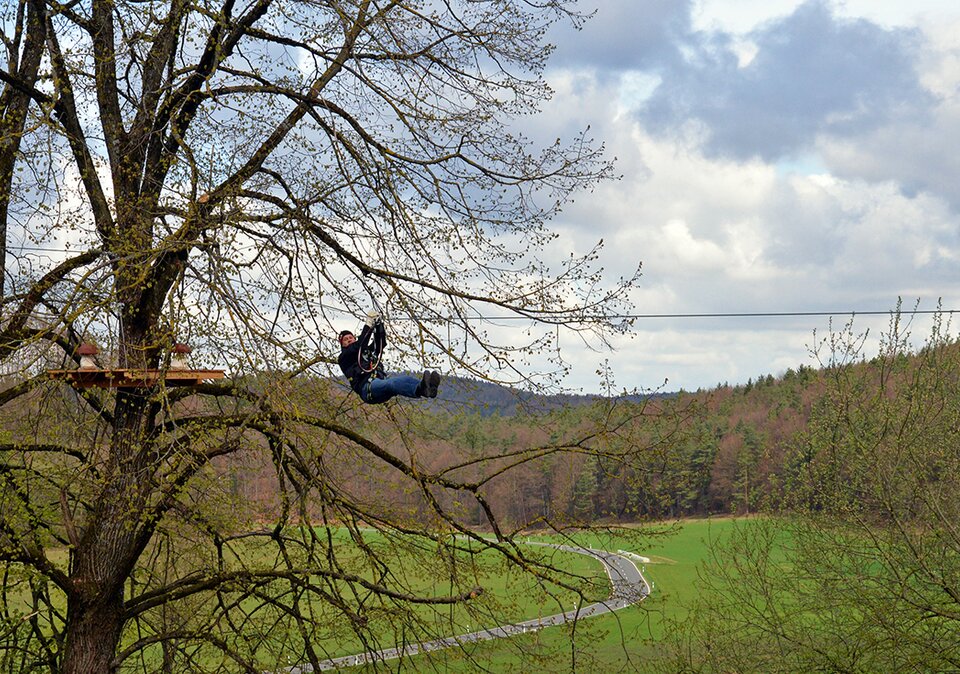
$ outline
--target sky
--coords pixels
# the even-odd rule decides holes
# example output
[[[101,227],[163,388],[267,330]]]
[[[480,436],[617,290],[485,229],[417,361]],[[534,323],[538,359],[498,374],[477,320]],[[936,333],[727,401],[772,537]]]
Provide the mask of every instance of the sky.
[[[560,236],[549,256],[585,252],[601,237],[606,245],[600,262],[612,279],[629,273],[642,261],[643,277],[632,298],[637,315],[836,312],[836,316],[677,318],[638,318],[630,335],[614,339],[615,352],[592,350],[573,334],[561,337],[571,369],[566,385],[589,392],[598,390],[597,366],[609,362],[618,388],[686,390],[741,383],[803,365],[816,366],[815,347],[829,331],[849,321],[849,312],[889,312],[901,299],[905,310],[960,309],[960,32],[960,3],[950,0],[585,0],[581,6],[597,13],[580,31],[560,26],[550,36],[556,48],[546,76],[556,94],[527,130],[537,138],[569,137],[589,125],[591,137],[604,144],[621,177],[577,198],[552,224]],[[890,316],[856,315],[853,329],[867,332],[866,356],[873,356]],[[911,323],[916,345],[929,333],[930,316],[921,313]]]
[[[955,0],[580,0],[580,8],[596,13],[580,30],[560,24],[548,37],[557,46],[545,76],[556,93],[538,116],[516,120],[524,132],[545,144],[576,137],[583,129],[604,146],[621,178],[580,195],[551,223],[559,238],[545,256],[558,261],[591,251],[599,238],[606,243],[599,261],[611,279],[630,275],[642,262],[643,276],[629,298],[638,317],[628,335],[613,337],[611,352],[572,333],[560,333],[562,352],[571,369],[563,384],[574,391],[605,391],[598,369],[608,364],[615,389],[698,390],[819,364],[812,352],[831,329],[843,326],[855,311],[854,330],[869,332],[864,355],[872,356],[899,300],[906,310],[960,310],[960,42],[960,3]],[[921,313],[911,323],[917,346],[928,333],[931,317]],[[502,340],[523,339],[513,322],[502,326]],[[828,314],[833,315],[697,317],[704,314]]]

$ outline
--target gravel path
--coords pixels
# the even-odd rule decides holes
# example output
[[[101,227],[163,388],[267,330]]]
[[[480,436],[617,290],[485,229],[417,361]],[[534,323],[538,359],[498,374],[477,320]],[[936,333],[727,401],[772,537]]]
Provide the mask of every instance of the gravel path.
[[[537,545],[593,557],[602,563],[612,585],[611,595],[605,600],[563,613],[426,642],[408,644],[401,648],[393,648],[330,659],[320,662],[319,670],[333,670],[345,667],[400,658],[475,642],[508,637],[538,630],[544,627],[558,625],[619,610],[642,600],[650,594],[650,586],[632,559],[624,554],[556,544],[528,542],[529,545]],[[307,674],[315,671],[311,664],[292,666],[282,670],[286,674]]]

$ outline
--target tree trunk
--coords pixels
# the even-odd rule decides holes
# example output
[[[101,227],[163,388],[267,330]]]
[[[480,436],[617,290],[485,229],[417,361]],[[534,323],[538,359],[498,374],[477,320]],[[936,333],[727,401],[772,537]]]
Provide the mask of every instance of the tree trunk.
[[[68,600],[67,619],[67,628],[63,667],[64,674],[104,674],[116,671],[113,661],[119,643],[123,625],[122,614],[123,606],[121,590],[108,597],[98,596],[92,600],[77,592]]]
[[[146,442],[147,403],[139,396],[118,393],[116,408],[116,423],[102,488],[75,550],[71,571],[73,589],[68,600],[67,632],[64,659],[64,672],[71,674],[112,672],[111,662],[117,652],[123,627],[123,591],[125,582],[143,549],[145,510],[152,479]]]

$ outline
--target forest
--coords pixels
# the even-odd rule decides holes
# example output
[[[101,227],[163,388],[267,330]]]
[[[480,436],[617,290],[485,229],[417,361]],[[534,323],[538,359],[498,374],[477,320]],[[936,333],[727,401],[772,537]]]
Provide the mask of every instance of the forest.
[[[838,374],[856,378],[867,396],[893,395],[894,385],[909,388],[924,355],[901,351],[895,357],[881,356],[823,368],[802,365],[777,375],[761,375],[741,385],[720,385],[706,391],[644,394],[630,393],[612,397],[576,395],[537,396],[482,382],[453,379],[446,384],[446,393],[434,405],[404,404],[390,411],[366,409],[351,419],[400,456],[415,455],[430,470],[445,470],[477,458],[510,457],[527,447],[539,455],[486,482],[484,495],[499,519],[517,530],[630,523],[716,515],[744,515],[775,512],[788,498],[787,490],[801,478],[813,419],[830,405],[830,391]],[[419,496],[401,488],[401,482],[365,471],[363,459],[343,454],[337,460],[343,483],[368,499],[413,517],[429,517],[430,508]],[[272,467],[266,459],[260,466],[223,461],[216,467],[241,501],[253,505],[265,520],[275,517],[279,500]],[[304,401],[326,396],[352,406],[348,391],[338,380],[314,379],[299,382]],[[595,442],[588,429],[595,428],[599,417],[615,428],[601,438],[602,451],[571,453],[557,451],[564,443]],[[483,529],[487,521],[483,510],[475,505],[472,513],[464,513],[466,522]],[[945,347],[951,355],[960,352],[960,345],[950,342]],[[396,432],[396,416],[403,418],[404,432]],[[640,457],[639,461],[624,462],[624,456]]]
[[[804,367],[706,391],[613,396],[533,396],[464,380],[448,382],[447,395],[428,406],[405,400],[375,407],[361,403],[338,379],[273,375],[230,384],[270,394],[276,407],[295,409],[294,422],[323,413],[370,439],[385,456],[376,463],[355,443],[314,427],[298,428],[283,455],[252,443],[245,451],[214,456],[198,470],[162,540],[175,544],[189,565],[214,553],[203,539],[211,534],[222,566],[239,541],[308,523],[334,534],[331,550],[344,546],[341,536],[367,530],[388,533],[399,551],[414,532],[473,532],[511,542],[516,536],[601,530],[717,515],[746,516],[751,525],[710,550],[698,604],[643,653],[648,671],[806,671],[849,667],[854,671],[944,671],[958,664],[957,612],[960,547],[955,529],[960,458],[960,345],[939,322],[922,348],[913,349],[894,331],[876,355],[866,357],[858,335],[835,335],[821,367]],[[3,408],[1,443],[15,447],[19,436],[40,433],[48,442],[64,441],[84,419],[78,393],[51,381]],[[51,487],[77,474],[72,461],[46,457],[21,467],[44,478],[30,482],[32,505],[22,516],[61,522],[42,535],[52,549],[75,540],[69,506]],[[184,421],[225,413],[200,399],[180,401]],[[230,584],[215,590],[221,600],[258,596],[262,590]],[[31,577],[34,594],[56,612],[56,596]],[[23,593],[18,571],[8,577],[7,598]],[[443,561],[429,544],[419,552],[423,565]],[[307,462],[326,480],[321,488],[302,473]],[[423,489],[412,488],[407,466],[425,476]],[[243,636],[233,626],[232,610],[224,609],[228,638]],[[30,650],[30,638],[10,643],[11,653]],[[218,624],[219,611],[192,616]],[[15,467],[8,459],[7,482],[14,486]],[[165,547],[163,542],[150,553],[155,564]],[[159,595],[142,576],[147,598]],[[876,648],[847,648],[856,639]],[[159,567],[173,573],[180,564],[167,562]],[[6,390],[16,389],[15,378],[5,377]],[[341,549],[338,569],[349,563]],[[60,423],[38,429],[53,416]],[[834,598],[823,601],[824,583]],[[328,617],[316,627],[337,625]]]

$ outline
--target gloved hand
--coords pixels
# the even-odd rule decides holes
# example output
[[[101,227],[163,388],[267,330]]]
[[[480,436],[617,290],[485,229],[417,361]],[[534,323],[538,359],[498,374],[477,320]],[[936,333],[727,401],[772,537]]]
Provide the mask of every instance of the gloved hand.
[[[369,327],[373,327],[376,322],[380,319],[380,314],[377,310],[372,310],[366,313],[365,325]]]

